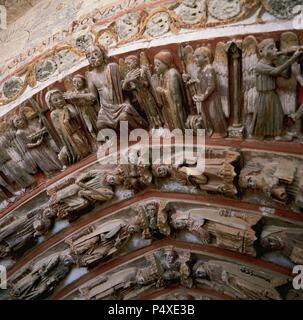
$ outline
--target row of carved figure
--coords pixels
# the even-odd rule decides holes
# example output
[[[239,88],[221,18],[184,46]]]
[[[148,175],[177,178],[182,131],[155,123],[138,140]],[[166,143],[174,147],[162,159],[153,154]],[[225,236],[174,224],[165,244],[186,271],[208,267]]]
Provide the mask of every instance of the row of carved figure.
[[[169,165],[164,164],[144,164],[143,159],[145,150],[133,148],[128,150],[129,156],[133,160],[127,165],[106,165],[102,162],[93,165],[88,169],[84,169],[77,173],[77,177],[69,177],[48,190],[50,198],[50,205],[56,213],[59,218],[73,220],[82,214],[91,210],[94,204],[122,200],[133,196],[138,192],[151,188],[171,192],[194,193],[199,194],[222,195],[264,205],[268,207],[283,208],[286,204],[290,210],[300,212],[303,207],[303,182],[302,178],[303,166],[302,158],[298,156],[277,155],[275,156],[260,152],[255,152],[250,155],[248,151],[242,152],[227,148],[213,148],[207,147],[205,154],[205,169],[203,173],[197,171],[197,167],[200,157],[196,154],[190,159],[185,159],[182,163]],[[28,185],[35,183],[35,179],[21,165],[10,158],[8,149],[0,149],[0,157],[2,161],[0,169],[10,180],[18,183],[25,188]],[[13,201],[17,192],[4,179],[0,178],[2,207],[9,201]],[[153,149],[149,147],[149,157],[152,157]],[[176,163],[174,157],[178,156],[173,154],[172,163]],[[37,156],[41,156],[43,152],[37,152]],[[27,162],[26,158],[22,158],[22,162]],[[148,162],[152,163],[152,159]]]
[[[97,277],[68,296],[68,299],[85,299],[90,300],[115,299],[126,300],[177,284],[188,288],[199,287],[212,289],[220,293],[236,299],[263,300],[278,300],[287,299],[290,292],[289,278],[264,269],[226,261],[207,258],[187,251],[174,249],[173,247],[167,247],[146,255],[120,269],[112,271]],[[30,300],[47,298],[70,272],[74,263],[73,257],[66,251],[45,257],[38,262],[24,269],[12,279],[9,284],[11,298],[16,299],[25,299]],[[281,293],[281,288],[284,288],[284,294]]]
[[[228,209],[221,209],[214,207],[197,206],[189,209],[180,208],[178,204],[170,201],[156,201],[152,200],[140,205],[134,206],[127,210],[127,215],[118,215],[109,219],[98,221],[64,240],[65,245],[75,264],[79,267],[86,267],[91,268],[113,257],[133,251],[149,245],[154,241],[172,237],[177,240],[220,248],[241,254],[260,257],[265,260],[291,269],[296,264],[303,264],[303,228],[293,225],[284,225],[280,223],[269,222],[258,214]],[[8,221],[0,226],[0,258],[4,259],[11,258],[19,258],[28,249],[36,243],[43,241],[42,237],[52,230],[55,224],[54,213],[48,208],[33,211],[23,217]]]

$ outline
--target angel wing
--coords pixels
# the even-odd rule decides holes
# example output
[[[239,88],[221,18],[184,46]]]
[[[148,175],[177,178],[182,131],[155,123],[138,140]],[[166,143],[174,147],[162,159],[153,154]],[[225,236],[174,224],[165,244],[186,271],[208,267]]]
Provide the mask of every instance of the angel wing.
[[[243,79],[244,101],[244,112],[246,115],[255,112],[255,101],[257,93],[256,86],[256,81],[255,68],[259,60],[257,44],[258,45],[256,38],[253,36],[249,36],[244,39],[242,46],[242,69]]]
[[[224,43],[223,42],[219,42],[216,47],[213,66],[216,72],[217,76],[218,91],[220,95],[223,111],[226,118],[229,118],[230,114],[229,91],[229,77],[228,58]]]
[[[120,58],[119,61],[119,69],[122,79],[125,79],[126,76],[128,71],[127,70],[127,66],[124,59],[122,58]]]
[[[277,92],[280,97],[284,113],[287,115],[289,115],[296,112],[297,84],[297,80],[295,76],[291,72],[289,68],[283,76],[277,78]],[[281,35],[280,49],[286,51],[290,50],[294,47],[299,45],[299,41],[297,35],[292,32],[286,32]],[[285,63],[288,58],[287,55],[281,55],[276,61],[276,65],[278,66]]]

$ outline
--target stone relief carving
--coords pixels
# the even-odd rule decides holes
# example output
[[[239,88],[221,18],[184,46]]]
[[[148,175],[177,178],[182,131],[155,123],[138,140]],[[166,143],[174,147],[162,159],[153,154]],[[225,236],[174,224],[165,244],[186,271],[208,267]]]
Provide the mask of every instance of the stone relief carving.
[[[169,32],[170,28],[170,17],[168,13],[164,11],[162,12],[160,11],[149,18],[148,22],[146,23],[146,27],[145,34],[151,37],[158,37],[163,35]]]
[[[39,81],[44,81],[48,79],[57,69],[57,66],[55,61],[51,58],[48,58],[40,62],[35,65],[35,69],[34,71],[36,80]]]
[[[134,36],[139,32],[140,18],[140,14],[133,12],[135,13],[129,13],[124,15],[120,18],[118,19],[116,23],[117,33],[119,41],[128,39]]]
[[[18,77],[14,77],[4,83],[3,88],[2,87],[3,94],[7,99],[11,99],[17,96],[23,91],[24,85],[23,81],[19,78]]]
[[[67,103],[61,90],[57,89],[52,90],[47,92],[45,99],[48,107],[51,111],[50,116],[55,129],[61,140],[62,147],[58,156],[61,162],[67,165],[72,164],[87,156],[90,152],[90,145],[86,131],[80,117],[79,110],[72,105]]]
[[[206,0],[182,0],[184,1],[180,1],[174,10],[174,13],[185,23],[190,25],[194,25],[199,23],[206,22],[207,18],[207,4]]]
[[[207,4],[208,4],[208,11],[211,16],[219,20],[227,20],[233,18],[237,16],[241,13],[242,8],[241,6],[242,4],[240,0],[223,1],[221,0],[209,0]]]
[[[300,0],[283,0],[279,1],[271,0],[262,0],[261,2],[265,9],[271,14],[281,19],[289,19],[293,18],[295,14],[294,15],[293,9],[298,5],[302,5],[302,1]]]
[[[43,235],[47,233],[51,228],[53,224],[54,216],[52,210],[48,209],[49,208],[44,209],[40,209],[34,210],[25,215],[21,217],[15,217],[11,219],[9,218],[0,223],[0,258],[4,258],[9,256],[15,258],[19,255],[28,247],[37,241],[38,237]]]
[[[9,284],[11,297],[16,300],[31,300],[42,299],[51,294],[60,283],[69,273],[74,262],[68,252],[63,252],[61,253],[52,255],[44,258],[30,265],[14,277]]]

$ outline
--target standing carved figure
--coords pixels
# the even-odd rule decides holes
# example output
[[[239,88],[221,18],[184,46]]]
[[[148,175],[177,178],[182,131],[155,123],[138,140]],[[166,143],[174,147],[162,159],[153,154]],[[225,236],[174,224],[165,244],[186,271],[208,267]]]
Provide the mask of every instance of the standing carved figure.
[[[154,58],[154,62],[156,74],[152,76],[153,85],[157,94],[157,101],[161,108],[166,127],[171,130],[178,129],[184,130],[187,117],[187,112],[185,104],[185,94],[183,86],[182,78],[178,70],[173,65],[173,54],[169,51],[160,51]]]
[[[275,67],[273,64],[277,54],[277,50],[275,42],[273,39],[265,39],[258,46],[261,59],[256,66],[255,70],[256,74],[256,78],[257,94],[255,104],[256,104],[256,108],[252,124],[252,134],[257,137],[263,138],[268,137],[275,137],[277,140],[282,139],[284,132],[284,114],[281,102],[276,90],[276,81],[279,76],[300,57],[301,53],[297,52],[289,59],[279,67]]]
[[[108,63],[106,53],[103,48],[96,46],[89,46],[86,51],[86,56],[93,70],[87,73],[87,79],[89,92],[100,102],[100,110],[98,115],[97,126],[99,130],[107,128],[118,129],[120,121],[127,121],[130,129],[140,128],[144,128],[147,126],[144,120],[130,103],[124,99],[122,89],[122,81],[118,64],[114,63]]]
[[[55,89],[48,92],[45,98],[48,106],[51,111],[51,120],[62,142],[63,146],[59,154],[60,161],[66,165],[72,164],[80,160],[88,155],[90,151],[89,143],[79,115],[78,110],[73,105],[67,104],[63,96],[63,93],[59,89]]]
[[[14,119],[13,123],[17,130],[16,135],[18,141],[23,150],[27,152],[32,160],[44,173],[49,174],[55,171],[62,169],[62,165],[59,160],[57,154],[50,148],[45,140],[45,131],[41,130],[37,131],[33,129],[29,126],[28,121],[25,116],[21,114]]]
[[[205,128],[209,136],[211,136],[213,132],[220,133],[224,138],[227,134],[227,125],[223,109],[222,101],[219,90],[219,77],[214,67],[211,62],[212,61],[212,57],[210,49],[206,47],[200,47],[195,50],[193,54],[193,60],[195,67],[188,68],[189,74],[184,74],[183,79],[188,87],[191,86],[195,86],[194,94],[192,98],[196,107],[197,113],[202,116]],[[228,81],[228,76],[225,80],[225,85]]]
[[[146,116],[151,129],[158,128],[162,126],[162,121],[161,121],[157,103],[156,100],[156,94],[152,85],[151,75],[147,58],[142,51],[140,58],[140,62],[136,55],[131,55],[127,57],[124,62],[126,65],[127,70],[123,82],[123,90],[130,93],[133,99],[132,102],[135,105],[137,103]]]
[[[76,90],[64,93],[64,98],[71,101],[73,105],[77,106],[79,109],[81,119],[86,128],[94,139],[96,139],[97,129],[97,113],[98,111],[96,107],[96,100],[95,96],[90,93],[86,86],[86,80],[84,76],[78,74],[73,77],[72,83],[75,89]]]

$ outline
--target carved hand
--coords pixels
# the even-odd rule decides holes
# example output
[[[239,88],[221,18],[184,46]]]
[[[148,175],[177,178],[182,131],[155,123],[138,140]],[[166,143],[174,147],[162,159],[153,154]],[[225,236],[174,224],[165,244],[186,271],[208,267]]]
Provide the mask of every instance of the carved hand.
[[[205,100],[205,96],[203,95],[194,95],[193,98],[194,101],[197,102],[203,102]]]

